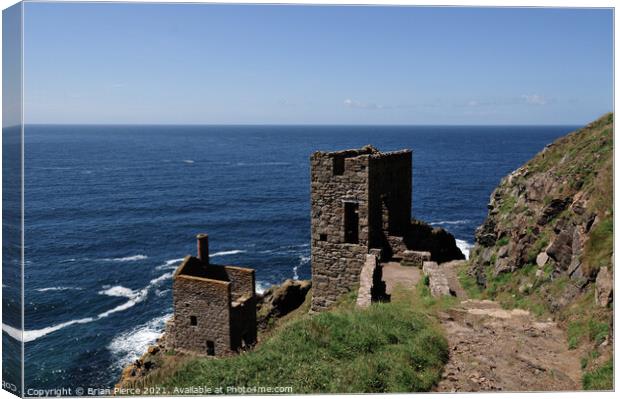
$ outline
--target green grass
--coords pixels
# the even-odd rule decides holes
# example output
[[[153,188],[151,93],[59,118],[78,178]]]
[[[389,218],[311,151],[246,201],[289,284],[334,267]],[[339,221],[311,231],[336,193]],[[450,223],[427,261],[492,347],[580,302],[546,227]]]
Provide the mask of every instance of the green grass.
[[[591,350],[588,354],[580,359],[581,368],[582,370],[586,370],[591,361],[592,361],[600,357],[600,353],[596,350]]]
[[[506,214],[510,212],[514,207],[517,201],[515,197],[513,196],[509,196],[507,197],[502,199],[499,208],[501,214]]]
[[[587,317],[585,318],[569,322],[567,331],[568,335],[569,349],[575,349],[582,342],[586,339],[596,345],[602,343],[609,334],[609,326],[607,322],[595,320],[595,319]]]
[[[601,344],[610,333],[610,324],[612,319],[612,315],[609,310],[596,305],[594,297],[594,287],[589,287],[586,292],[568,307],[561,312],[560,319],[565,320],[567,327],[567,336],[569,349],[574,349],[583,345],[593,346],[595,347]]]
[[[335,310],[314,315],[306,315],[283,326],[255,350],[234,357],[219,359],[195,358],[186,363],[174,373],[157,381],[155,385],[166,387],[210,386],[215,387],[291,386],[294,393],[309,393],[408,392],[428,391],[439,380],[443,366],[448,356],[447,343],[433,320],[427,313],[416,310],[407,300],[394,303],[378,303],[365,310],[353,310],[350,298],[346,298],[344,303]],[[416,300],[426,296],[421,292]],[[415,302],[410,290],[409,299]]]
[[[468,272],[469,265],[466,265],[458,271],[457,275],[460,283],[463,288],[466,292],[469,298],[476,299],[480,299],[482,296],[482,292],[481,288],[477,283],[475,277],[471,276]]]
[[[407,305],[416,311],[431,316],[435,316],[438,311],[442,311],[453,307],[458,301],[457,297],[449,296],[444,296],[437,298],[433,297],[430,292],[429,281],[426,275],[417,284],[413,293],[407,290],[396,290],[395,294],[392,294],[392,298],[396,295],[399,302],[407,303],[407,301],[403,299],[408,297],[410,302]]]
[[[613,359],[610,359],[600,367],[589,372],[584,373],[582,380],[583,388],[586,390],[613,390]]]
[[[543,231],[539,233],[539,234],[536,240],[533,245],[529,248],[527,253],[528,255],[528,263],[535,263],[537,255],[547,246],[549,242],[547,232]]]
[[[504,236],[496,242],[496,246],[501,247],[508,244],[510,239],[509,238],[508,236]]]
[[[594,272],[599,270],[601,266],[610,265],[611,263],[611,257],[613,250],[613,217],[610,216],[599,223],[593,228],[586,243],[583,256],[583,260],[587,267],[585,271],[586,275],[592,275]]]

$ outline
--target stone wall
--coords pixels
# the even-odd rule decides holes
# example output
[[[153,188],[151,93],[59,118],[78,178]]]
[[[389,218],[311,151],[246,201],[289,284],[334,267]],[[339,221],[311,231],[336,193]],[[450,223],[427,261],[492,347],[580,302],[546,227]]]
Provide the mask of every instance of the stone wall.
[[[389,255],[392,251],[386,235],[390,232],[398,233],[406,231],[410,220],[411,208],[411,150],[386,153],[382,153],[370,146],[360,149],[328,153],[316,152],[311,156],[311,228],[313,293],[312,310],[319,311],[328,308],[343,294],[354,288],[359,282],[360,274],[370,248],[382,249]],[[350,242],[345,233],[346,203],[357,203],[359,232],[357,243]]]
[[[216,356],[222,356],[232,354],[231,346],[230,315],[231,294],[230,283],[225,281],[210,280],[191,276],[176,276],[173,285],[173,297],[175,313],[171,337],[167,337],[167,344],[173,348],[200,353],[207,353],[207,341],[213,341]],[[196,326],[191,325],[192,316],[196,317]]]
[[[368,251],[368,173],[369,155],[374,149],[365,149],[328,153],[318,152],[313,154],[310,161],[311,165],[311,239],[312,251],[311,255],[313,286],[312,310],[317,311],[326,309],[336,301],[340,295],[347,292],[358,283],[361,269]],[[358,208],[359,230],[357,243],[345,243],[344,214],[345,201],[355,202]]]
[[[224,356],[236,353],[238,349],[251,346],[256,342],[257,333],[255,283],[255,270],[247,268],[209,264],[195,257],[187,256],[174,274],[173,293],[174,316],[166,329],[166,345],[171,348],[185,351],[218,356]]]
[[[433,297],[437,297],[446,296],[452,295],[449,285],[448,279],[446,274],[444,270],[435,262],[429,261],[423,262],[423,273],[428,276],[429,286],[430,292]]]
[[[411,218],[412,192],[412,152],[408,150],[394,152],[374,154],[370,157],[369,178],[369,201],[370,246],[374,248],[386,248],[386,235],[402,235],[407,231]]]
[[[360,274],[360,283],[356,302],[356,306],[361,308],[365,308],[369,307],[372,301],[372,297],[373,277],[376,269],[378,265],[377,256],[368,254],[370,255],[366,255],[366,260]]]
[[[252,269],[233,266],[224,266],[226,273],[231,284],[231,295],[233,302],[244,296],[253,296],[255,289],[255,271]]]
[[[256,297],[252,295],[252,296],[243,298],[243,300],[238,302],[233,302],[231,309],[231,318],[230,322],[231,326],[231,334],[230,339],[232,348],[237,348],[246,349],[254,345],[257,339],[257,324],[256,301]]]

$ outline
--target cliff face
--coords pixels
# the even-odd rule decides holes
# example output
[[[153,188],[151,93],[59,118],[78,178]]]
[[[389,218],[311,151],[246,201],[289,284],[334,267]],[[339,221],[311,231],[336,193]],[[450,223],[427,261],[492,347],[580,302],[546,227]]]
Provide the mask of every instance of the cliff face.
[[[471,253],[468,269],[460,278],[472,295],[498,300],[503,306],[526,308],[539,316],[554,317],[566,331],[567,345],[580,358],[584,389],[610,389],[613,383],[613,264],[613,114],[607,114],[594,122],[551,143],[527,163],[503,179],[491,195],[488,216],[476,232],[476,243]]]
[[[610,279],[613,272],[612,260],[613,238],[613,114],[608,114],[583,128],[564,137],[549,145],[526,164],[503,179],[491,196],[488,217],[476,232],[476,245],[472,253],[471,265],[478,283],[484,287],[504,273],[513,273],[526,267],[535,271],[538,283],[564,276],[568,277],[576,288],[582,289],[596,281],[599,274],[603,273],[605,279]],[[597,293],[597,301],[605,307],[610,300],[610,288]],[[527,281],[521,290],[529,290],[536,281]]]
[[[550,314],[567,325],[569,338],[574,346],[586,341],[603,341],[610,337],[613,273],[613,114],[607,114],[596,121],[550,144],[531,160],[503,179],[491,196],[487,220],[476,230],[476,244],[472,252],[468,274],[475,279],[484,296],[496,299],[508,306],[526,307],[540,314]],[[584,326],[584,337],[572,333],[580,326]],[[588,314],[580,318],[575,313]]]

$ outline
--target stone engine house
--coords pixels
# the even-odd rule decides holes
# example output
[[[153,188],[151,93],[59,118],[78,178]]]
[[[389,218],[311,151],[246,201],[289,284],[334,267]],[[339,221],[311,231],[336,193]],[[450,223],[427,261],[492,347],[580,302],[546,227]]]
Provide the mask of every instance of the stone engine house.
[[[331,152],[315,152],[311,157],[311,255],[313,288],[312,311],[320,311],[328,308],[343,294],[351,290],[359,282],[360,274],[369,253],[388,259],[406,250],[403,237],[408,234],[411,224],[412,182],[412,150],[404,150],[383,153],[369,145],[360,149]]]
[[[175,272],[173,283],[173,298],[174,316],[167,324],[166,333],[166,345],[172,349],[214,356],[224,356],[233,354],[246,347],[250,347],[256,342],[257,334],[255,284],[255,269],[232,266],[213,265],[209,261],[208,235],[200,233],[197,237],[197,257],[187,256]]]

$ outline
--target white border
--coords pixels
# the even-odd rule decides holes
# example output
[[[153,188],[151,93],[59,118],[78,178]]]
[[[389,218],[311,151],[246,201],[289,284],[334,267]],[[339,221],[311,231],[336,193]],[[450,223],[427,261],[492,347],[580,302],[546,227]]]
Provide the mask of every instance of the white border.
[[[405,0],[376,1],[360,0],[321,0],[307,1],[299,0],[277,1],[253,0],[235,1],[213,0],[206,1],[160,0],[134,0],[135,3],[226,3],[249,4],[303,4],[326,5],[384,5],[457,6],[500,7],[559,7],[592,8],[599,7],[614,8],[616,3],[609,0],[591,0],[587,1],[571,0],[554,1],[548,0],[505,0],[500,2],[496,0],[477,0],[473,1],[461,0],[450,0],[446,1],[434,0],[417,1]],[[588,397],[601,398],[612,397],[613,393],[595,392],[553,392],[551,393],[488,393],[458,394],[459,398],[474,398],[482,396],[486,398],[579,398]],[[24,144],[24,131],[22,122],[22,194],[22,255],[22,302],[24,298],[24,284],[23,271],[24,251],[23,247],[24,239],[24,167],[23,162],[25,153]],[[618,158],[614,148],[614,209],[617,209],[617,189],[620,182],[616,169]],[[449,394],[391,394],[392,397],[407,397],[428,398],[440,396],[457,396]],[[615,77],[617,65],[615,58],[615,44],[618,38],[618,33],[614,28],[614,112],[617,89]],[[14,0],[0,0],[0,7],[4,9],[18,2]],[[320,395],[327,398],[336,397],[342,398],[361,397],[368,395]],[[24,110],[23,103],[24,77],[22,76],[22,106],[21,110],[23,123]],[[615,234],[614,239],[615,249],[620,243],[620,234]],[[0,398],[9,397],[15,397],[2,390],[0,394]],[[123,3],[127,1],[110,0],[108,1],[89,1],[94,2]],[[619,380],[617,369],[614,374],[616,388]],[[617,292],[619,279],[615,279],[614,291]],[[85,2],[77,0],[63,0],[55,2]],[[614,226],[618,225],[619,218],[616,213],[614,220]],[[23,37],[22,33],[22,73],[23,75]],[[24,14],[22,5],[22,31],[23,33]],[[41,0],[26,0],[26,2],[41,2]],[[261,396],[245,396],[249,398],[261,398]],[[614,342],[614,353],[617,353],[617,346]],[[22,388],[23,384],[23,360],[22,362]],[[614,9],[614,26],[615,28],[616,17]],[[23,322],[23,306],[22,308],[22,324]],[[304,396],[292,395],[297,398]],[[614,141],[616,136],[614,130]]]

